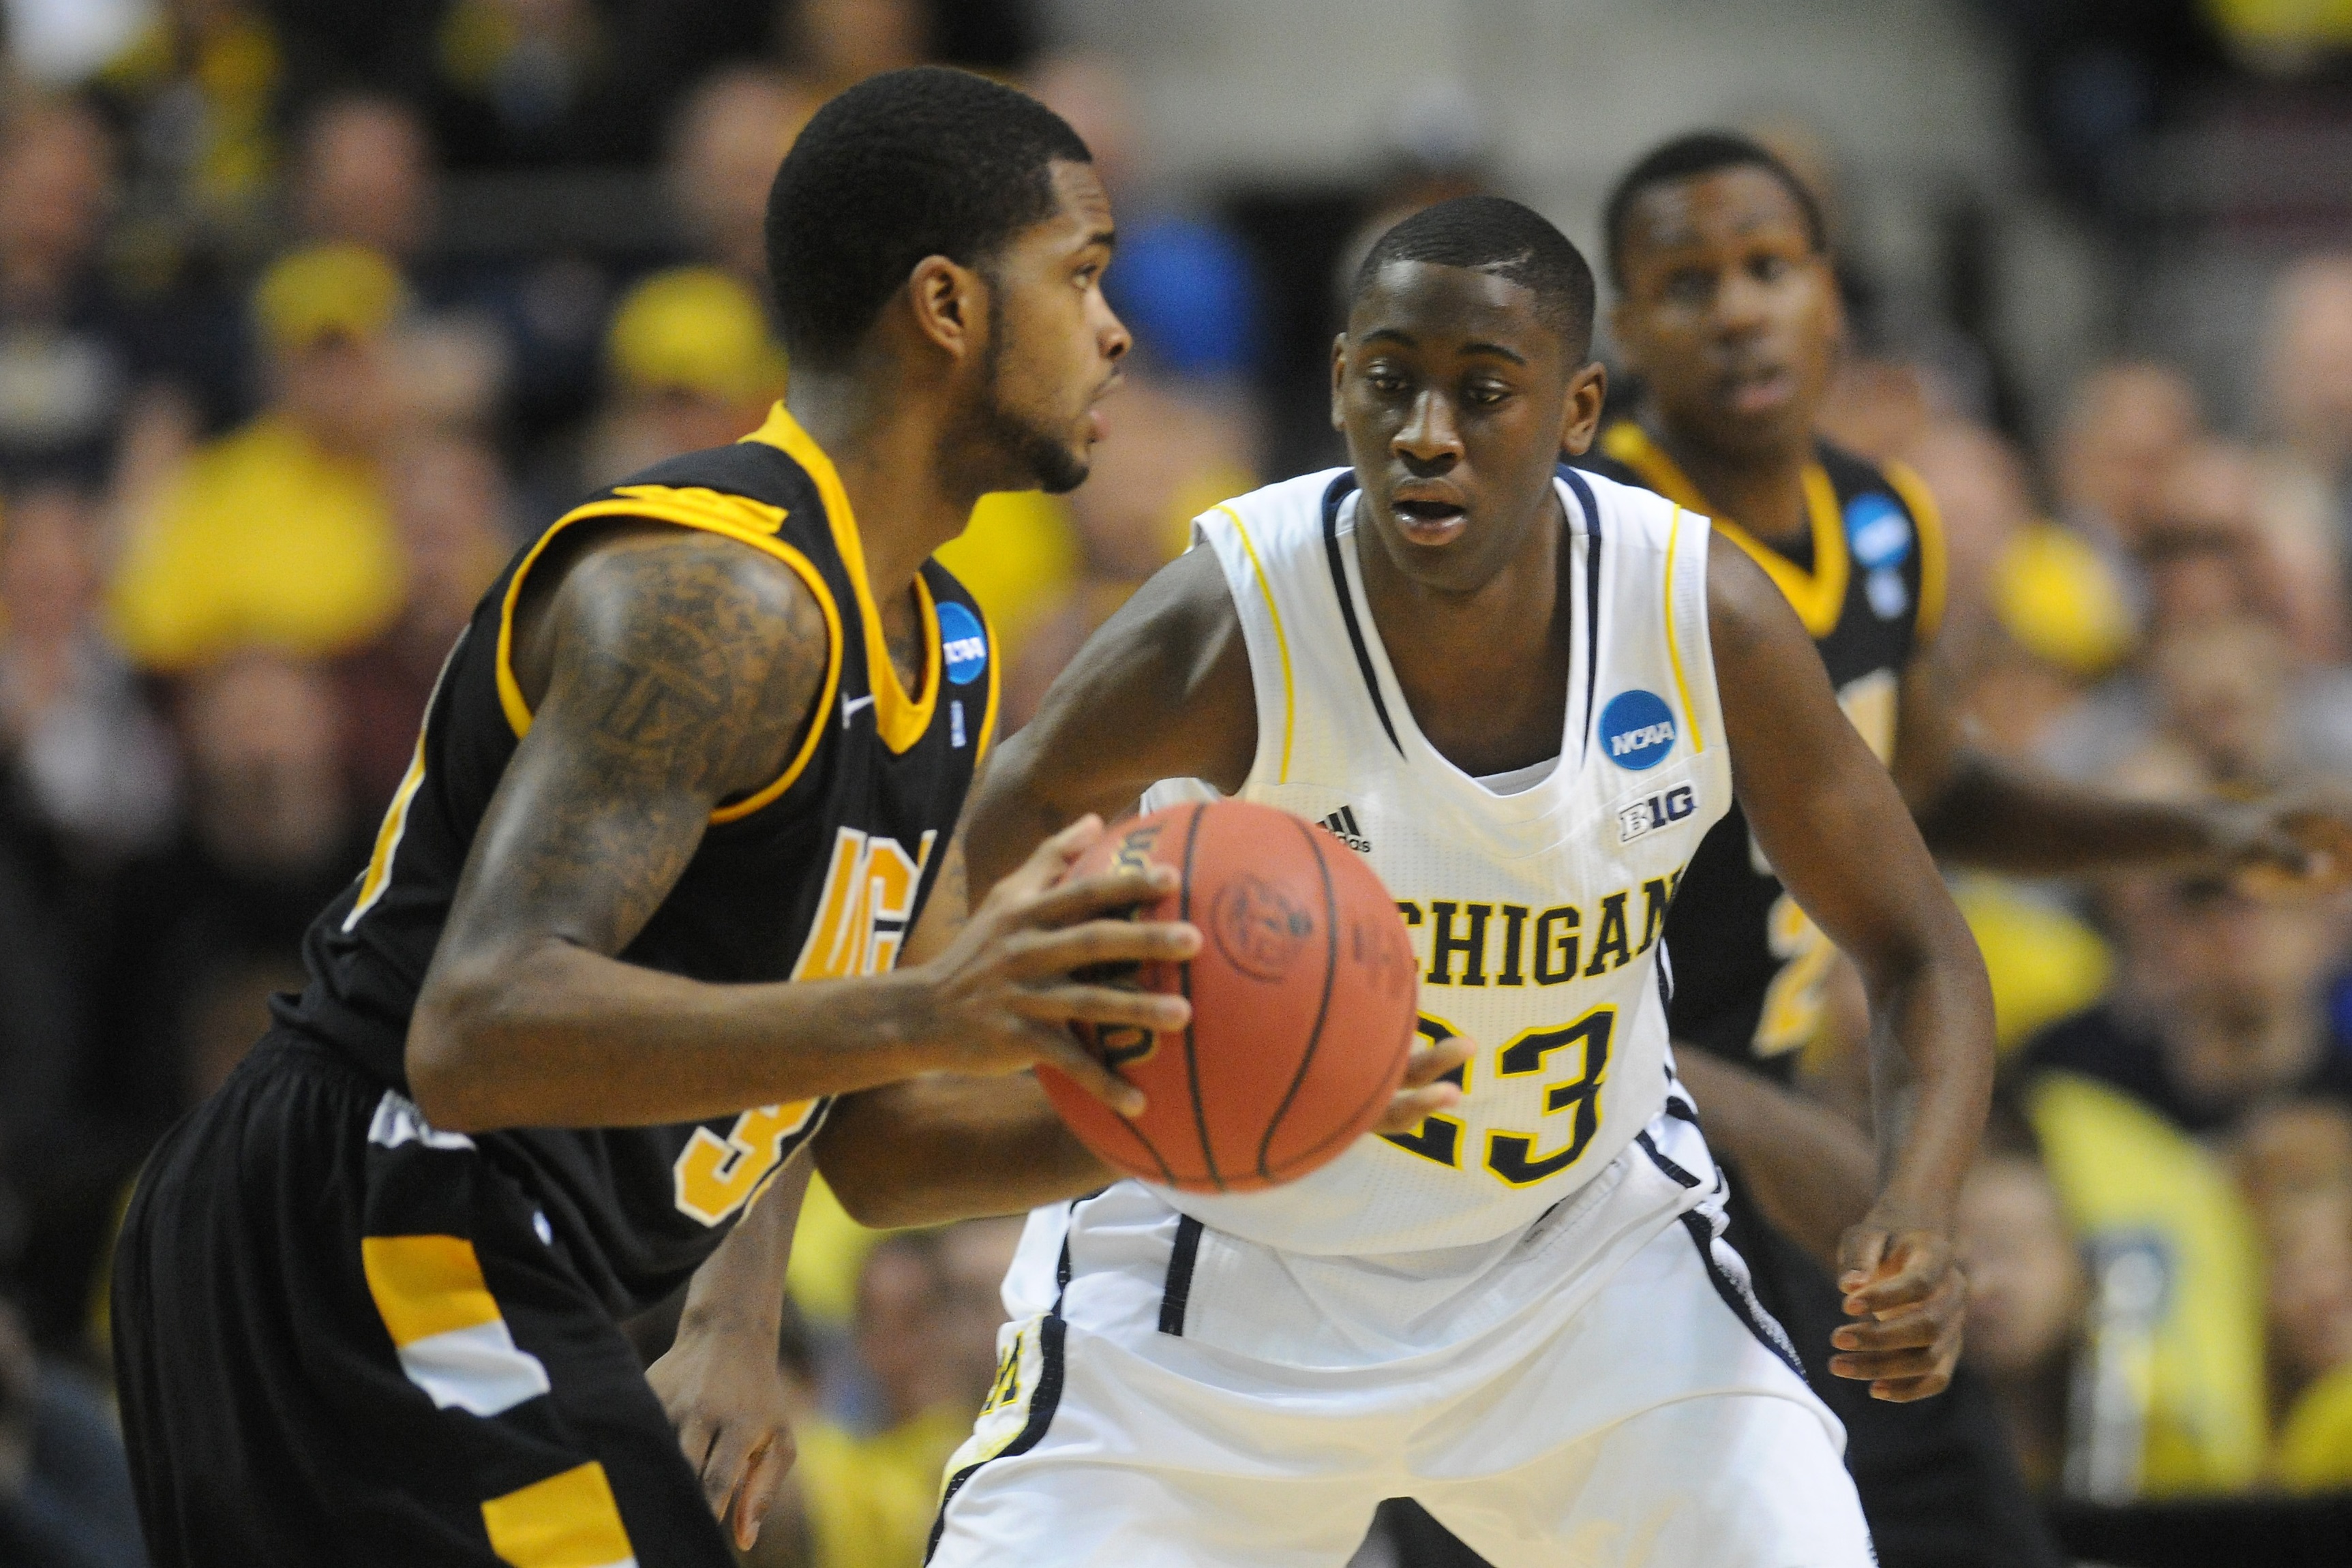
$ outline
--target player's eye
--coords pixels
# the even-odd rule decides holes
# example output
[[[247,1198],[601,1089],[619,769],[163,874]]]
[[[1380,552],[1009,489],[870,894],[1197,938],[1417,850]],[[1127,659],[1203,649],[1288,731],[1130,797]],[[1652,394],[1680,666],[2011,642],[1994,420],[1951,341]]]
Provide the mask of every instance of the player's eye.
[[[1465,401],[1475,406],[1491,408],[1509,397],[1511,390],[1508,386],[1496,383],[1476,383],[1465,389]]]
[[[1790,271],[1790,264],[1786,258],[1773,253],[1755,258],[1750,266],[1751,275],[1760,281],[1769,283],[1778,281]]]
[[[1364,375],[1365,384],[1375,393],[1385,396],[1398,395],[1406,389],[1405,377],[1393,370],[1383,366],[1375,366],[1367,370]]]

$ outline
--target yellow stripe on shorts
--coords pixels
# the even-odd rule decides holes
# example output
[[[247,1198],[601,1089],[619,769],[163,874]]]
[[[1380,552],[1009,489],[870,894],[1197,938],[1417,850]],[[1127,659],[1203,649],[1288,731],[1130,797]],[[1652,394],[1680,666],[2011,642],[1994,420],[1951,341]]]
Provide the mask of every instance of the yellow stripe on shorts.
[[[635,1568],[634,1549],[621,1520],[607,1477],[601,1464],[592,1461],[482,1504],[482,1514],[492,1549],[500,1560],[515,1568]]]
[[[362,1237],[362,1263],[367,1283],[406,1376],[443,1408],[459,1407],[479,1415],[494,1415],[551,1390],[542,1363],[517,1346],[483,1276],[474,1245],[465,1237],[438,1235]]]

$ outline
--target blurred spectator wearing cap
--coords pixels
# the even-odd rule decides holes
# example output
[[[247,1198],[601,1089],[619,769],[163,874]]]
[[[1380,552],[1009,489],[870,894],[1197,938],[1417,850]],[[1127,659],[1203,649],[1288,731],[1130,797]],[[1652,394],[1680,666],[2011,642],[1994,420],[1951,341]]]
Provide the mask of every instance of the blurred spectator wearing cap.
[[[712,267],[686,267],[660,272],[642,281],[625,296],[606,331],[606,398],[588,435],[581,489],[600,488],[676,455],[738,440],[756,427],[784,387],[785,367],[757,295],[734,277]]]
[[[403,304],[402,285],[391,264],[377,253],[351,246],[325,246],[294,253],[271,268],[256,289],[253,313],[268,355],[268,399],[263,412],[244,427],[196,452],[157,499],[151,515],[133,520],[113,598],[113,632],[136,662],[159,670],[184,669],[245,643],[263,643],[310,657],[341,651],[376,635],[400,613],[403,587],[402,557],[377,467],[393,414],[385,342]]]

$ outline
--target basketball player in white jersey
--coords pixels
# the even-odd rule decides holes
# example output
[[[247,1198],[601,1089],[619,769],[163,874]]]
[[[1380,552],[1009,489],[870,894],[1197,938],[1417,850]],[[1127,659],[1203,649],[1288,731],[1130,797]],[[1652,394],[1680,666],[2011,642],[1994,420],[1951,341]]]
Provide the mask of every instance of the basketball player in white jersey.
[[[1979,1133],[1991,1075],[1990,1002],[1981,963],[1888,777],[1842,716],[1806,634],[1768,577],[1691,511],[1609,479],[1554,476],[1554,454],[1591,442],[1604,378],[1589,358],[1593,281],[1572,245],[1524,206],[1476,197],[1437,206],[1392,228],[1366,259],[1334,363],[1334,405],[1354,467],[1269,487],[1202,516],[1195,551],[1160,574],[1097,637],[977,789],[965,836],[971,874],[992,879],[1063,821],[1209,785],[1338,825],[1399,899],[1423,966],[1424,1073],[1459,1063],[1463,1096],[1409,1131],[1364,1141],[1307,1179],[1262,1194],[1202,1196],[1114,1180],[1052,1117],[1033,1080],[929,1081],[846,1100],[818,1143],[818,1163],[853,1215],[898,1223],[1036,1205],[1003,1293],[1011,1314],[997,1384],[947,1479],[933,1564],[1340,1564],[1384,1497],[1413,1496],[1498,1568],[1546,1563],[1864,1568],[1871,1548],[1830,1416],[1719,1237],[1723,1188],[1668,1054],[1657,941],[1680,869],[1736,795],[1791,890],[1864,971],[1878,1026],[1884,1190],[1847,1238],[1845,1368],[1895,1399],[1940,1389],[1957,1353],[1959,1295],[1947,1237],[1953,1192]]]

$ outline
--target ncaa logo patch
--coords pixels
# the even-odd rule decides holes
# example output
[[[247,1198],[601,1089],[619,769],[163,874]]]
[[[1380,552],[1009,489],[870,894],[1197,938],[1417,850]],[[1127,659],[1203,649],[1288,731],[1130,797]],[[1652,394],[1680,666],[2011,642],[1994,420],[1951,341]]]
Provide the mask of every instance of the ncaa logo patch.
[[[989,652],[985,632],[978,617],[961,604],[950,601],[936,605],[946,679],[956,686],[969,685],[980,677],[987,666]]]
[[[1872,493],[1854,498],[1844,509],[1844,523],[1853,556],[1866,571],[1897,566],[1907,557],[1913,542],[1913,528],[1895,501],[1883,494]]]
[[[1633,771],[1644,771],[1663,762],[1674,748],[1676,733],[1673,714],[1660,696],[1638,688],[1620,693],[1602,710],[1600,731],[1606,756],[1616,765]]]

